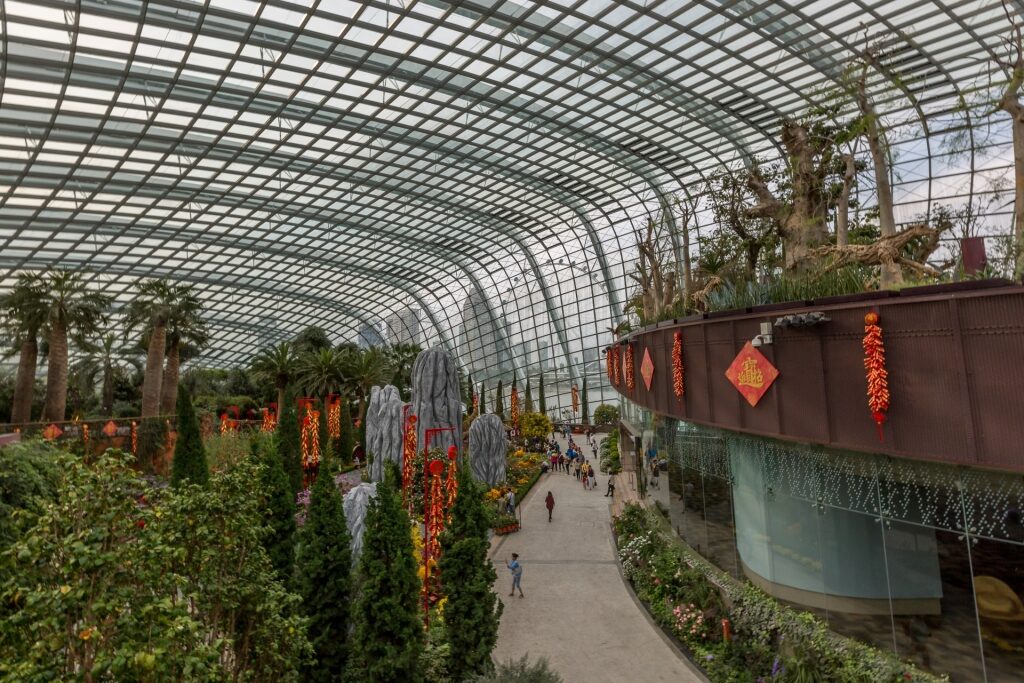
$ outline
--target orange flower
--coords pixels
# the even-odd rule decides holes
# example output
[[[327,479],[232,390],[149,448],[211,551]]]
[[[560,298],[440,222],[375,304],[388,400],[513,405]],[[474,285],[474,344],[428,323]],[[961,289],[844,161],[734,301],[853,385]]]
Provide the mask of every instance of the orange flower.
[[[84,641],[89,641],[95,633],[94,629],[90,627],[82,630],[79,634],[79,638]]]

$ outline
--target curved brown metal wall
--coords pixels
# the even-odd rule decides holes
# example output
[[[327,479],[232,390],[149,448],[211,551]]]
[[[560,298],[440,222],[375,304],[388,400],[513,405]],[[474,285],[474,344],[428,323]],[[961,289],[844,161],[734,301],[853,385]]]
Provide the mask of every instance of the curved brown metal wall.
[[[883,296],[872,294],[761,307],[739,313],[715,314],[672,321],[636,332],[619,343],[634,346],[635,387],[630,393],[624,380],[616,388],[629,399],[660,414],[737,431],[903,457],[1024,472],[1024,287],[970,283],[941,287],[923,287]],[[758,348],[781,373],[756,406],[749,406],[724,373],[744,344],[758,334],[762,322],[809,311],[824,311],[832,321],[815,327],[774,329],[773,344]],[[865,313],[878,311],[885,344],[891,401],[881,440],[868,408],[862,345]],[[671,355],[675,331],[682,331],[685,392],[681,401],[673,394]],[[650,351],[655,370],[649,391],[640,373],[645,350]]]

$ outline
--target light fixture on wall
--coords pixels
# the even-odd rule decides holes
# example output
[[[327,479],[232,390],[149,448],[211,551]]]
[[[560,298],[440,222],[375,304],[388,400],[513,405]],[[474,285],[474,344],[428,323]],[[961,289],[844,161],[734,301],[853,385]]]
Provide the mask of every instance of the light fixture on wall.
[[[751,341],[751,343],[754,347],[758,347],[766,345],[771,345],[773,341],[772,328],[772,323],[768,322],[760,322],[760,334],[756,335]]]

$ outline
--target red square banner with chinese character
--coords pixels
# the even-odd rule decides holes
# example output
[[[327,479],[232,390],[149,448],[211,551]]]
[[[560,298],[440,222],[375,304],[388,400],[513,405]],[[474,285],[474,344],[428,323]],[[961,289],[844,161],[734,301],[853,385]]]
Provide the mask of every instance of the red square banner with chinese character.
[[[725,373],[728,379],[744,397],[751,406],[755,406],[778,376],[780,372],[748,341],[741,350]]]

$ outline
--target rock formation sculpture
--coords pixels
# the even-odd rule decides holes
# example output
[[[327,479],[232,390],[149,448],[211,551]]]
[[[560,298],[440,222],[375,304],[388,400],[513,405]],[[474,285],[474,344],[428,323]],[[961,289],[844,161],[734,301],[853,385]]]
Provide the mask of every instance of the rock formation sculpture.
[[[347,526],[351,539],[351,552],[353,565],[357,560],[362,548],[367,511],[369,503],[376,495],[376,483],[360,483],[344,496],[343,503]]]
[[[491,413],[480,416],[474,420],[469,429],[469,463],[474,478],[492,488],[505,482],[507,465],[507,439],[504,424],[498,415]]]
[[[444,350],[434,348],[422,351],[417,357],[412,368],[413,391],[411,412],[417,416],[417,436],[420,449],[426,447],[425,434],[429,429],[448,428],[453,430],[434,434],[430,443],[431,449],[438,448],[444,453],[451,444],[461,448],[462,440],[461,430],[463,406],[455,362]]]
[[[384,475],[384,462],[391,461],[402,467],[403,405],[399,390],[390,384],[382,388],[373,387],[366,414],[367,424],[367,449],[373,456],[370,468],[370,480],[376,482],[382,480]]]

